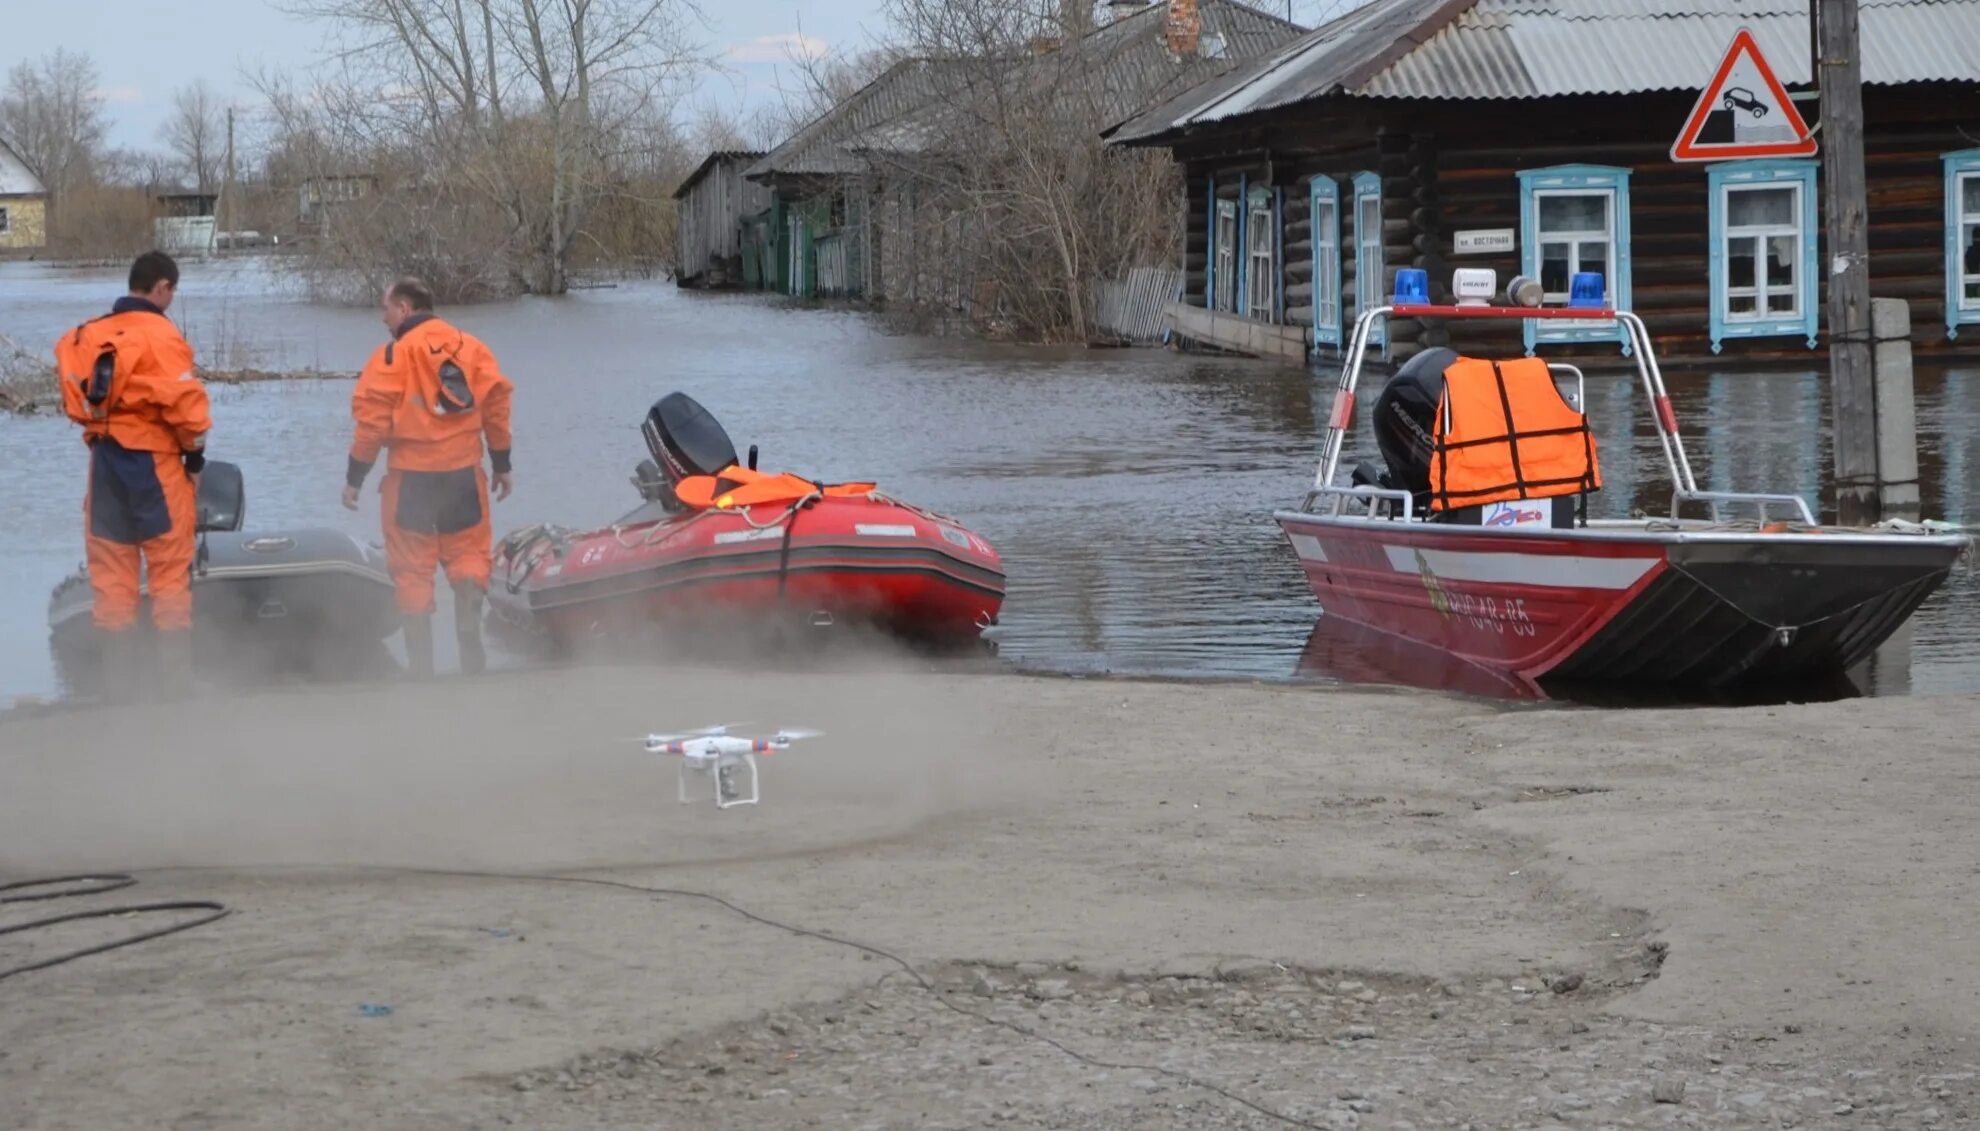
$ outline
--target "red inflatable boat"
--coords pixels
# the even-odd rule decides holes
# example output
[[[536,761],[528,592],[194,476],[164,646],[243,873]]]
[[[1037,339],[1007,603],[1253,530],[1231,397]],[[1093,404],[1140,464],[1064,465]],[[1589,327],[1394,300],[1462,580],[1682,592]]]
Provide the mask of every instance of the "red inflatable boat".
[[[870,483],[828,485],[739,465],[727,434],[697,403],[677,392],[655,404],[642,428],[655,460],[644,461],[634,479],[645,504],[610,526],[586,531],[544,525],[513,532],[497,547],[488,607],[496,621],[561,645],[655,628],[758,626],[864,626],[921,644],[951,646],[974,643],[997,618],[1005,588],[1001,560],[990,544],[960,523],[892,498]]]

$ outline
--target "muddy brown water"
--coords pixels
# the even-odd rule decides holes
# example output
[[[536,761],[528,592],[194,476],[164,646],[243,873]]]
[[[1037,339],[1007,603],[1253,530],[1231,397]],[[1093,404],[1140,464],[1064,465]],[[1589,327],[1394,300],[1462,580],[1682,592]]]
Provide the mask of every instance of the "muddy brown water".
[[[865,315],[758,296],[708,296],[652,281],[444,312],[491,344],[516,382],[517,496],[496,508],[496,532],[545,521],[576,525],[609,521],[637,502],[626,477],[644,453],[636,424],[653,399],[679,388],[706,404],[741,446],[760,444],[763,464],[829,479],[871,478],[903,497],[962,519],[999,548],[1010,576],[1000,641],[1003,660],[1030,668],[1184,676],[1390,680],[1373,666],[1359,671],[1351,649],[1308,647],[1319,611],[1270,515],[1308,486],[1333,376],[1249,361],[1185,357],[1164,351],[1027,348],[890,335]],[[60,418],[0,419],[0,489],[8,541],[0,553],[0,701],[58,690],[46,646],[46,597],[80,561],[81,446]],[[349,433],[347,381],[316,380],[214,388],[213,456],[239,462],[248,479],[250,526],[329,525],[377,539],[376,494],[353,516],[337,503]],[[1806,373],[1667,373],[1701,484],[1819,496],[1828,473],[1827,385],[1815,354]],[[262,260],[188,265],[173,313],[209,366],[354,371],[385,334],[372,311],[312,306]],[[1925,515],[1964,521],[1980,496],[1980,368],[1922,369],[1916,382]],[[1939,693],[1980,690],[1980,584],[1965,565],[1924,607],[1873,690]],[[1661,507],[1669,488],[1639,389],[1625,378],[1590,376],[1588,394],[1610,486],[1590,503],[1600,516]],[[0,264],[0,331],[35,350],[121,293],[119,272]]]

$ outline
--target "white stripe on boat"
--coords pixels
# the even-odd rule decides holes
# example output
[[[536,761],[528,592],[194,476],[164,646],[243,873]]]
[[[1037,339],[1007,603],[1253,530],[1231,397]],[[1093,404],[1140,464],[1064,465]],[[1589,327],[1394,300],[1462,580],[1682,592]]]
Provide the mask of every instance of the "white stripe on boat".
[[[1319,540],[1311,535],[1291,533],[1289,539],[1298,556],[1303,560],[1324,563],[1329,561]]]
[[[1606,557],[1455,551],[1387,545],[1383,547],[1393,570],[1400,573],[1420,573],[1424,565],[1437,577],[1454,581],[1593,589],[1624,590],[1630,588],[1656,565],[1657,559],[1646,557]]]
[[[784,527],[780,525],[757,530],[727,531],[716,534],[713,539],[713,544],[730,544],[753,540],[775,539],[781,537],[784,531]]]
[[[859,536],[880,537],[916,537],[916,528],[911,524],[871,524],[861,523],[855,525],[855,531]]]

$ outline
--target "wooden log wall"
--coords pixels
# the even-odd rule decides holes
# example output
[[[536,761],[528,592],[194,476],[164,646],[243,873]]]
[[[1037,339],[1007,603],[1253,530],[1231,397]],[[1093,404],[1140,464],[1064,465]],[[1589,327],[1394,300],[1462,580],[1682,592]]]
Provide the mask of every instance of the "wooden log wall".
[[[1673,164],[1667,151],[1695,96],[1681,92],[1628,97],[1598,97],[1506,103],[1341,103],[1268,117],[1180,153],[1188,171],[1185,269],[1188,302],[1202,306],[1209,218],[1205,180],[1214,173],[1221,197],[1236,198],[1238,176],[1285,189],[1283,276],[1287,324],[1311,325],[1313,300],[1309,182],[1314,175],[1333,176],[1340,185],[1343,319],[1351,328],[1355,282],[1353,175],[1372,169],[1382,176],[1386,294],[1397,266],[1421,266],[1430,276],[1433,297],[1448,302],[1450,274],[1457,267],[1491,267],[1502,285],[1520,270],[1520,254],[1454,256],[1451,242],[1456,229],[1520,227],[1519,171],[1569,163],[1629,168],[1633,306],[1655,338],[1660,358],[1827,367],[1826,338],[1812,351],[1800,337],[1726,338],[1716,359],[1710,350],[1709,213],[1707,166]],[[1911,301],[1914,347],[1927,352],[1976,346],[1979,334],[1948,343],[1944,323],[1943,153],[1974,147],[1958,115],[1980,95],[1973,83],[1866,89],[1866,169],[1870,198],[1873,295]],[[1476,324],[1396,324],[1390,333],[1393,359],[1435,343],[1491,353],[1520,349],[1518,335]],[[1621,363],[1614,343],[1543,346],[1549,358]],[[1817,221],[1817,310],[1827,302],[1819,265],[1827,262]]]

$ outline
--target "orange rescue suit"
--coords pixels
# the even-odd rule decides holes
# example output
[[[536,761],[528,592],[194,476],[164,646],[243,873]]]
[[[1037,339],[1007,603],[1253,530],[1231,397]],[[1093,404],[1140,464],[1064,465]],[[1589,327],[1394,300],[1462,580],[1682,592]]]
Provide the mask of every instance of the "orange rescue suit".
[[[1501,362],[1461,357],[1445,369],[1430,466],[1431,511],[1438,512],[1503,501],[1551,497],[1598,490],[1601,484],[1595,442],[1583,415],[1563,400],[1543,359],[1527,358]]]
[[[394,340],[377,350],[362,371],[351,402],[355,431],[346,482],[359,487],[383,448],[388,454],[388,470],[381,485],[383,534],[400,612],[416,615],[433,611],[433,571],[443,567],[450,584],[471,583],[485,591],[492,567],[487,478],[481,466],[485,446],[495,473],[509,472],[511,447],[510,418],[512,383],[502,374],[492,352],[476,338],[429,314],[420,314],[400,326]]]
[[[190,582],[196,544],[196,491],[192,477],[203,464],[205,440],[212,424],[206,389],[194,373],[194,352],[171,321],[151,303],[130,296],[118,301],[111,314],[79,325],[56,342],[54,352],[65,414],[81,426],[92,455],[85,504],[87,570],[93,594],[93,621],[99,628],[117,633],[134,627],[142,597],[141,572],[147,573],[153,626],[163,632],[190,629],[192,605]]]

